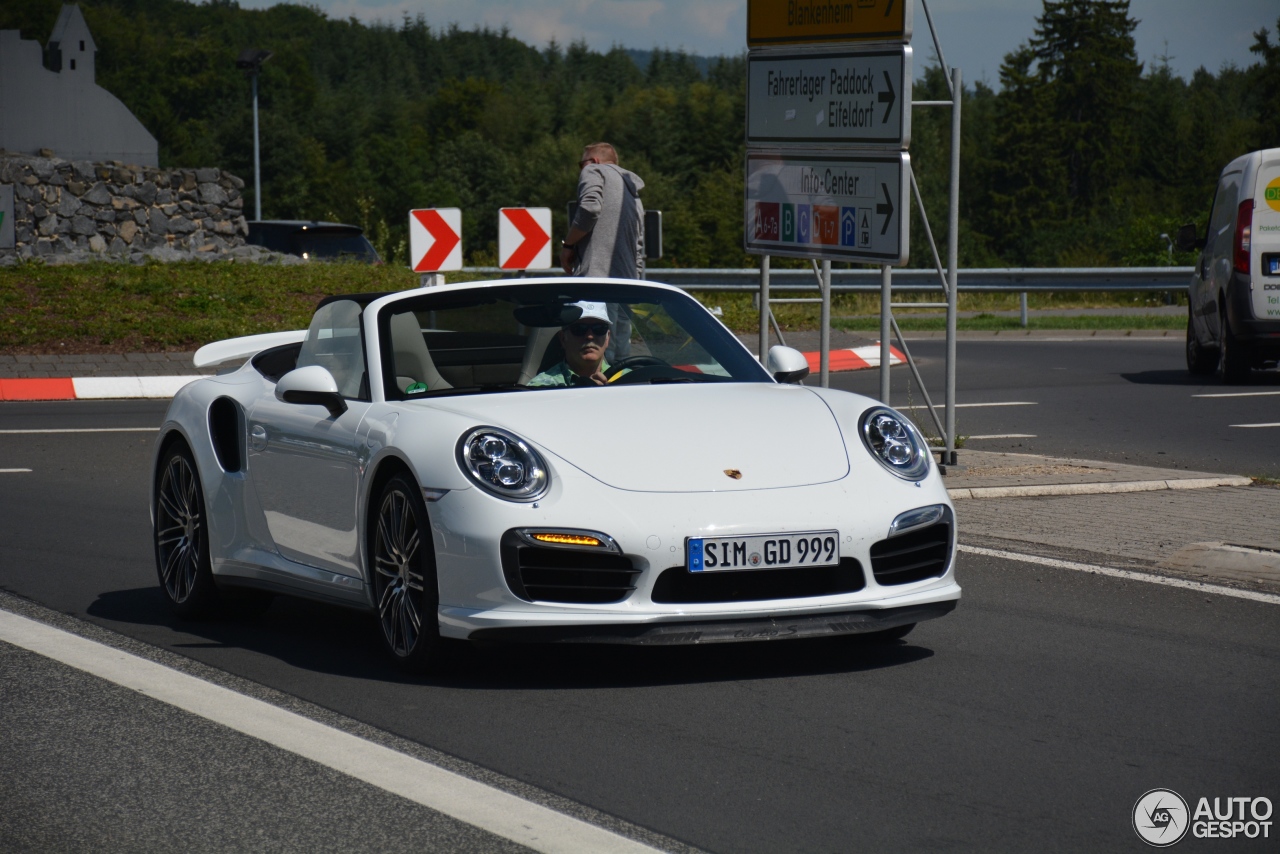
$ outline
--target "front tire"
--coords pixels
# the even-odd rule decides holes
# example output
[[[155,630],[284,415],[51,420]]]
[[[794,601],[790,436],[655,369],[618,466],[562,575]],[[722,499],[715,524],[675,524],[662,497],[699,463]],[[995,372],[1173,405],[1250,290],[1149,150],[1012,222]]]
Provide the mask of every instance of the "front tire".
[[[372,574],[380,635],[388,651],[399,666],[408,672],[421,673],[433,668],[439,656],[438,589],[434,553],[425,504],[420,491],[408,475],[398,474],[390,479],[379,496],[370,526],[368,555]]]
[[[1216,370],[1218,379],[1224,384],[1232,385],[1247,383],[1250,373],[1250,366],[1247,353],[1233,333],[1224,306],[1220,306],[1220,345]]]
[[[1186,339],[1186,360],[1188,371],[1193,375],[1204,376],[1214,372],[1217,362],[1217,353],[1201,345],[1197,339],[1192,318],[1189,309],[1188,316]]]
[[[213,578],[209,553],[207,518],[201,485],[194,460],[188,448],[180,442],[174,442],[165,453],[157,470],[153,536],[158,577],[161,590],[170,608],[182,619],[195,619],[207,616],[219,605],[218,591]]]

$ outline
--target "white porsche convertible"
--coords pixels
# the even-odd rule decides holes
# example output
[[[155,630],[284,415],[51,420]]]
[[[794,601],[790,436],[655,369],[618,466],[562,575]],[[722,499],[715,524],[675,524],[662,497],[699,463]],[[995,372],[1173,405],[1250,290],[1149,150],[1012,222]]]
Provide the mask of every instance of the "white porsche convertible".
[[[156,445],[152,508],[157,569],[164,596],[179,616],[198,617],[229,597],[264,602],[279,592],[372,611],[390,655],[409,670],[423,670],[441,655],[440,638],[650,644],[680,644],[858,634],[900,638],[918,622],[950,613],[961,594],[954,577],[955,515],[925,442],[908,419],[871,398],[799,384],[809,370],[802,353],[775,346],[765,367],[711,314],[681,290],[656,283],[575,278],[481,282],[393,293],[328,297],[319,304],[309,329],[216,342],[197,352],[198,366],[248,358],[238,369],[194,381],[174,396]]]

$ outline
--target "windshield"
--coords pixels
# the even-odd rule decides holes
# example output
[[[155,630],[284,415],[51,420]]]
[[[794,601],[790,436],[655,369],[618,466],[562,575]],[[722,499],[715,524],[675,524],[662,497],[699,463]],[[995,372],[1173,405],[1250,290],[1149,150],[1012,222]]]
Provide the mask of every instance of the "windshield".
[[[379,321],[387,399],[405,399],[497,391],[529,390],[544,391],[583,387],[614,388],[638,384],[772,381],[752,355],[719,323],[685,293],[636,285],[618,285],[584,282],[480,288],[471,291],[443,292],[394,303],[382,309]]]
[[[294,253],[306,258],[340,258],[345,257],[376,260],[376,253],[363,234],[346,231],[329,231],[318,229],[308,229],[294,234]]]

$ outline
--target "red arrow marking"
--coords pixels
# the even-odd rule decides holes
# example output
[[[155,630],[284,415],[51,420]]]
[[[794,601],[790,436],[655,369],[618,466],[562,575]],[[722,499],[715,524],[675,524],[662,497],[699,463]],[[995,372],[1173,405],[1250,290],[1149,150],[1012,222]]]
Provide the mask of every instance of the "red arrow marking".
[[[438,270],[461,239],[435,210],[413,210],[413,214],[434,239],[434,243],[424,256],[413,268],[415,272],[432,272]]]
[[[524,238],[520,246],[515,250],[502,267],[506,269],[524,270],[536,259],[539,252],[550,242],[550,237],[527,210],[522,208],[514,208],[502,211]]]

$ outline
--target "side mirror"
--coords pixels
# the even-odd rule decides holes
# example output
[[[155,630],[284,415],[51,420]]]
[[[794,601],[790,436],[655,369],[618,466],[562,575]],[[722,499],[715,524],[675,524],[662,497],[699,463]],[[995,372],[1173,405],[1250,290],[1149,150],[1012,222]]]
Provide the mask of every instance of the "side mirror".
[[[775,345],[769,349],[766,367],[769,373],[780,383],[800,383],[810,372],[810,368],[807,360],[803,353],[789,347]]]
[[[332,374],[322,366],[312,365],[293,370],[281,377],[276,386],[275,393],[277,398],[287,403],[320,405],[325,407],[332,417],[338,417],[348,409],[345,399],[340,394]]]
[[[1178,230],[1175,243],[1176,247],[1181,251],[1189,251],[1202,249],[1206,244],[1205,239],[1198,237],[1195,225],[1190,222],[1181,226]]]

